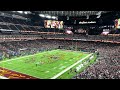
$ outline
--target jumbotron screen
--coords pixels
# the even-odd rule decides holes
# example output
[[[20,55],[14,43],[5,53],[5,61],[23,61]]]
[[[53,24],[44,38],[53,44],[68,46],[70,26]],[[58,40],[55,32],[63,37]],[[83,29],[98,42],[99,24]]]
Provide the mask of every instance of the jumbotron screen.
[[[44,23],[45,28],[54,28],[63,29],[63,21],[50,20],[45,20]]]
[[[116,29],[120,29],[120,19],[116,19],[115,22],[115,27]]]

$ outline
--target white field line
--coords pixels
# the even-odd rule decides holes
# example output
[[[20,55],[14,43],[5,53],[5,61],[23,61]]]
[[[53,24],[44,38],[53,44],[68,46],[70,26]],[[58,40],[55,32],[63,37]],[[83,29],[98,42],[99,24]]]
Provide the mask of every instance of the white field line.
[[[49,79],[55,79],[70,69],[81,62],[85,59],[92,55],[92,53],[88,55],[75,63],[62,71],[56,75]]]
[[[0,76],[0,79],[10,79],[3,76]]]

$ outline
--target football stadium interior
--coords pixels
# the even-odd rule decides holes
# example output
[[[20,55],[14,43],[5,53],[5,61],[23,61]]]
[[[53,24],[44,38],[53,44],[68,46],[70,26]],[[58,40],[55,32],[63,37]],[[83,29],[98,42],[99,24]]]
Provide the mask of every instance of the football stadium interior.
[[[0,11],[0,79],[120,79],[120,22],[120,11]]]

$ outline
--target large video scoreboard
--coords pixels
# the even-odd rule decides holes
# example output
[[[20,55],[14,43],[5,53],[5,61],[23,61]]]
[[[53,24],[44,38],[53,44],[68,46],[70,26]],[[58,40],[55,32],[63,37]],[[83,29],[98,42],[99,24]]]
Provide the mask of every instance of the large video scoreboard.
[[[44,20],[44,27],[47,28],[54,28],[63,29],[63,21],[50,20]]]
[[[115,22],[115,27],[116,29],[120,29],[120,19],[116,19]]]

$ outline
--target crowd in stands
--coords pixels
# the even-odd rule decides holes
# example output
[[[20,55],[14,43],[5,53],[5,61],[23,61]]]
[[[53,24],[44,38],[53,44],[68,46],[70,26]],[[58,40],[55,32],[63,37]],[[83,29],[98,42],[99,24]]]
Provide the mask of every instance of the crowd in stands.
[[[93,49],[98,51],[99,52],[99,56],[97,62],[89,67],[89,68],[82,72],[77,75],[77,78],[90,79],[116,79],[120,78],[120,55],[119,57],[120,49],[119,44],[104,43],[96,42],[81,41],[75,42],[77,41],[63,40],[54,40],[40,39],[42,40],[37,40],[21,41],[3,42],[0,43],[0,58],[1,60],[5,58],[3,57],[11,58],[15,56],[27,55],[32,54],[43,51],[48,50],[50,50],[58,48],[63,47],[63,48],[72,49],[72,47],[77,47],[78,49],[76,50],[93,50]]]
[[[58,35],[54,34],[52,35],[47,35],[44,37],[49,38],[66,38],[73,39],[77,39],[90,40],[88,41],[93,40],[101,40],[112,41],[116,41],[120,42],[120,36],[111,36],[105,35],[107,36],[103,35],[89,35],[75,34],[71,35],[67,34],[56,34]]]
[[[0,51],[1,49],[0,53],[1,61],[3,58],[4,57],[10,58],[11,55],[11,57],[15,56],[19,56],[23,55],[21,56],[26,55],[33,54],[41,51],[50,50],[56,48],[58,48],[59,44],[60,46],[60,42],[58,43],[54,42],[56,41],[48,40],[44,40],[40,39],[42,40],[36,40],[22,41],[17,41],[5,42],[1,42],[0,45]]]
[[[92,43],[90,44],[91,43],[84,45],[89,48],[93,47],[93,48],[97,49],[99,53],[99,57],[96,63],[91,66],[87,69],[85,70],[81,73],[77,75],[77,78],[90,79],[120,79],[120,62],[119,58],[120,60],[119,52],[120,54],[120,49],[119,45],[112,44],[106,43],[107,44],[99,43],[100,44],[96,43]]]

